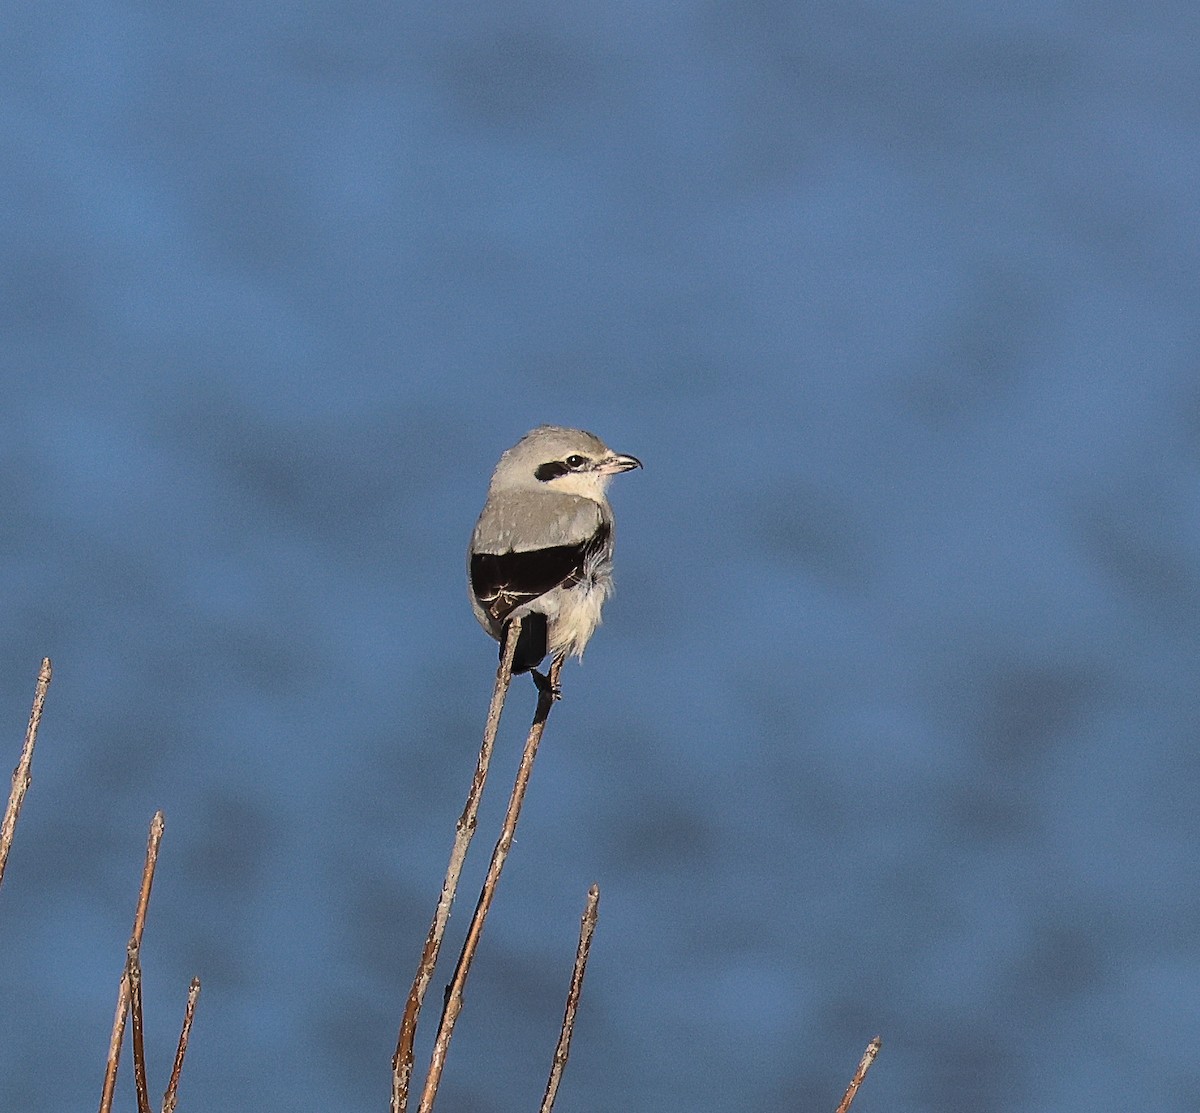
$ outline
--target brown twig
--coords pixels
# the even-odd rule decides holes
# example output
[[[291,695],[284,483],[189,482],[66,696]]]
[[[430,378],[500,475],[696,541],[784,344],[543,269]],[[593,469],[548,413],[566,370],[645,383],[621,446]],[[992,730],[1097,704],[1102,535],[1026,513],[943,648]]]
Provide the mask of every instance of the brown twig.
[[[599,887],[594,883],[589,889],[587,901],[581,923],[578,946],[563,1020],[540,1113],[551,1113],[565,1067],[568,1059],[575,1018],[581,993],[591,943],[598,917]]]
[[[201,989],[201,984],[199,978],[193,978],[190,985],[182,1028],[170,1078],[163,1100],[162,1113],[173,1113],[177,1102],[177,1090],[190,1036],[196,1005]]]
[[[12,775],[12,788],[0,827],[0,882],[2,884],[7,861],[15,832],[16,823],[26,794],[31,783],[31,766],[36,737],[52,673],[51,661],[48,657],[43,659],[37,680],[31,712],[24,743],[18,763]]]
[[[111,1113],[119,1060],[130,997],[130,979],[127,967],[121,978],[99,1111],[103,1113]],[[140,947],[164,825],[163,813],[159,811],[155,814],[151,822],[139,897],[132,930],[131,945]]]
[[[512,668],[521,626],[520,618],[510,621],[488,711],[483,739],[472,782],[463,811],[457,823],[454,842],[441,892],[403,1015],[393,1062],[392,1113],[406,1113],[414,1061],[414,1047],[417,1024],[423,1000],[435,968],[466,855],[477,824],[477,815],[490,764],[496,736],[512,675]]]
[[[131,939],[127,948],[126,976],[130,989],[130,1010],[132,1029],[132,1044],[136,1093],[139,1113],[152,1113],[149,1102],[145,1063],[143,1014],[142,1009],[142,974],[140,965],[139,948],[137,942]]]
[[[551,708],[555,700],[562,663],[561,655],[552,663],[547,684],[539,687],[539,698],[503,823],[500,837],[495,847],[474,913],[447,994],[419,1107],[419,1113],[430,1113],[439,1087],[452,1034],[463,1003],[463,990],[504,863],[510,849],[539,744]]]
[[[841,1102],[837,1108],[836,1113],[847,1113],[865,1077],[881,1047],[881,1036],[876,1036],[868,1045]]]

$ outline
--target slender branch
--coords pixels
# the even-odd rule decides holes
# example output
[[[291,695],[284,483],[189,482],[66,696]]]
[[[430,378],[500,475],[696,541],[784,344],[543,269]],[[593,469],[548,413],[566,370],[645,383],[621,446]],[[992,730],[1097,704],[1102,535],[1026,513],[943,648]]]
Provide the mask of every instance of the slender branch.
[[[448,989],[428,1073],[419,1106],[419,1113],[430,1113],[438,1090],[453,1030],[463,1005],[463,990],[504,863],[511,847],[533,764],[551,707],[555,701],[563,659],[560,655],[552,663],[547,684],[539,687],[539,698],[503,823],[455,971]]]
[[[100,1113],[111,1113],[119,1060],[130,997],[130,979],[127,968],[121,978],[100,1105]],[[151,822],[139,897],[133,925],[131,944],[140,947],[164,825],[163,813],[159,811],[155,813]]]
[[[163,1100],[162,1113],[173,1113],[177,1102],[177,1090],[190,1036],[196,1005],[201,989],[200,979],[194,977],[191,981],[185,1011],[185,1015],[170,1079]]]
[[[477,824],[477,815],[490,764],[496,736],[512,675],[512,668],[522,621],[515,617],[509,622],[487,716],[482,743],[472,782],[462,814],[457,822],[454,842],[440,895],[402,1018],[396,1051],[393,1060],[392,1113],[406,1113],[414,1061],[414,1044],[419,1013],[436,964],[467,852]]]
[[[132,1025],[132,1037],[135,1084],[138,1107],[138,1113],[152,1113],[149,1102],[145,1063],[143,1010],[142,1009],[142,973],[140,965],[139,948],[137,942],[131,939],[127,949],[126,977],[130,988],[130,1010]]]
[[[36,738],[52,673],[51,660],[47,657],[42,661],[38,677],[29,721],[21,754],[12,776],[12,788],[0,827],[0,884],[2,884],[5,870],[15,831],[16,823],[26,794],[31,783],[31,765]]]
[[[837,1108],[836,1113],[847,1113],[865,1077],[880,1049],[882,1041],[880,1036],[876,1036],[868,1045],[841,1102]]]
[[[581,923],[578,946],[563,1020],[540,1113],[551,1113],[561,1080],[569,1055],[573,1029],[591,944],[598,917],[599,887],[594,883],[589,889],[587,901]]]

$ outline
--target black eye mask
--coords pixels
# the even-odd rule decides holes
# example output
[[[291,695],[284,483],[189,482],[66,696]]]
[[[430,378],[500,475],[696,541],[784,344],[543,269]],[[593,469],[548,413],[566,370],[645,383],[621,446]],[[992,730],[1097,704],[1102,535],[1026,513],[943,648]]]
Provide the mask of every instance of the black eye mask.
[[[565,462],[559,461],[554,461],[542,464],[535,470],[535,476],[539,481],[546,482],[570,473],[571,469]]]

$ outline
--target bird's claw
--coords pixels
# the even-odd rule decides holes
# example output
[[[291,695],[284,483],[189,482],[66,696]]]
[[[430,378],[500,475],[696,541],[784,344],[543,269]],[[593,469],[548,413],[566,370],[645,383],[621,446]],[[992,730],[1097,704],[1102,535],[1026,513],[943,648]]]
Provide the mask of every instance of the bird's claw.
[[[560,684],[551,680],[549,676],[536,669],[532,669],[531,674],[539,693],[549,696],[551,701],[559,701],[562,697],[562,690]]]

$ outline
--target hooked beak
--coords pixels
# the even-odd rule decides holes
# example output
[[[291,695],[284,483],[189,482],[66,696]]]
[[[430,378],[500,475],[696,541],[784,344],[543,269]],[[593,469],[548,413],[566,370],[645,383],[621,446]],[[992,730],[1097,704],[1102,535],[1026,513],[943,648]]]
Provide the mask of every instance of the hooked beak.
[[[612,475],[643,467],[640,460],[633,456],[628,455],[610,454],[596,463],[595,472],[602,475]]]

